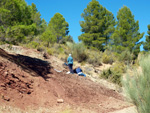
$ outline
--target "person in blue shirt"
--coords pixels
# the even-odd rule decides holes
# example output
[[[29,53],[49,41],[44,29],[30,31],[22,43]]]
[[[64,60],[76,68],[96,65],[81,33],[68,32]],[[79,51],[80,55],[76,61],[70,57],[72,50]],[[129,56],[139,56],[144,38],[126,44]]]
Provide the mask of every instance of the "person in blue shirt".
[[[67,59],[68,65],[70,72],[71,73],[73,74],[73,59],[70,53],[69,56]]]
[[[80,67],[79,67],[78,66],[75,70],[77,74],[83,71],[82,70]]]
[[[86,76],[82,71],[82,70],[79,66],[73,71],[76,73],[80,76],[82,76],[86,77]]]

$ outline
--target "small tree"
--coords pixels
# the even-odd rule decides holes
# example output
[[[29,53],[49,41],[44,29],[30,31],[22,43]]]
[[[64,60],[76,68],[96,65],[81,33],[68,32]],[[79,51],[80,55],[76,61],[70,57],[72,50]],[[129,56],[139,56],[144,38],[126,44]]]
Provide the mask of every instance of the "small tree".
[[[67,42],[67,45],[69,48],[70,49],[69,52],[72,53],[73,58],[79,62],[85,61],[87,59],[86,48],[83,43],[76,43],[78,44],[75,43]]]
[[[61,39],[62,39],[66,36],[67,36],[69,32],[68,28],[69,30],[68,26],[69,28],[69,24],[66,22],[64,17],[62,17],[64,16],[59,13],[56,13],[51,19],[48,25],[48,30],[50,30],[51,31],[53,36],[57,39],[57,43],[59,43]]]
[[[118,11],[117,18],[118,22],[117,20],[117,25],[115,30],[112,36],[111,37],[112,41],[111,45],[112,45],[113,50],[120,54],[123,51],[127,49],[131,52],[132,52],[137,56],[140,51],[140,47],[142,43],[139,42],[139,40],[143,37],[144,33],[140,33],[139,30],[139,22],[134,20],[134,16],[128,7],[125,6],[123,7]]]
[[[80,21],[80,25],[82,29],[80,30],[84,33],[77,38],[80,40],[84,42],[86,46],[93,47],[94,47],[100,50],[104,50],[104,47],[108,44],[110,37],[114,30],[115,22],[115,20],[113,14],[104,7],[102,5],[101,6],[97,0],[92,0],[87,6],[87,8],[85,8],[83,14],[82,12],[81,16],[84,20],[85,21]]]
[[[147,34],[149,35],[146,35],[146,42],[143,43],[143,46],[144,50],[149,51],[150,49],[150,24],[147,26],[148,28]]]
[[[49,47],[51,45],[49,44],[54,44],[56,42],[56,38],[52,35],[52,31],[47,30],[41,35],[40,39],[44,42],[46,42],[46,47]]]

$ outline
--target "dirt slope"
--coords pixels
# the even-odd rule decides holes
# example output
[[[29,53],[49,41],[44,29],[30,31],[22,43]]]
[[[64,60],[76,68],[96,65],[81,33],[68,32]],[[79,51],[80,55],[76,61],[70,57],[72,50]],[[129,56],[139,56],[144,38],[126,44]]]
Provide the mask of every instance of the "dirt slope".
[[[102,85],[92,81],[87,77],[82,77],[75,74],[68,74],[70,75],[65,74],[67,70],[65,69],[61,72],[56,72],[51,64],[52,60],[51,58],[47,61],[23,55],[17,54],[12,54],[8,53],[2,49],[0,49],[0,100],[4,106],[4,104],[19,108],[25,111],[30,108],[31,109],[38,109],[39,107],[48,108],[56,108],[48,112],[49,113],[59,112],[64,110],[66,106],[70,106],[73,112],[74,113],[106,113],[111,112],[125,108],[130,105],[126,102],[125,102],[123,97],[113,90],[106,88]],[[64,103],[58,103],[57,100],[59,99],[63,99]],[[57,108],[60,108],[59,111]],[[38,55],[38,50],[37,53]]]

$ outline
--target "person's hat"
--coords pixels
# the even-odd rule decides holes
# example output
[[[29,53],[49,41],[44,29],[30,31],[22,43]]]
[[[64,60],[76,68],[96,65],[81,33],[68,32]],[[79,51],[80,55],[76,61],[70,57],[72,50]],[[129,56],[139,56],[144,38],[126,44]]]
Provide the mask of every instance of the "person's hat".
[[[68,55],[71,56],[71,54]]]

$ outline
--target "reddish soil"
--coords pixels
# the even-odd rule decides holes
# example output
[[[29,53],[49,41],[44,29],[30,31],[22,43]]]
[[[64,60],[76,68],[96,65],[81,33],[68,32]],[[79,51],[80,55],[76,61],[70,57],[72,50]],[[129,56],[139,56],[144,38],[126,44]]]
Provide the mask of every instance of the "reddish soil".
[[[113,90],[106,88],[100,84],[92,82],[88,77],[79,76],[75,74],[65,74],[67,70],[65,70],[62,72],[56,72],[49,62],[36,58],[29,57],[29,56],[10,54],[1,49],[0,50],[0,101],[5,104],[16,107],[26,110],[27,107],[31,107],[34,109],[41,107],[47,108],[61,106],[63,107],[68,105],[77,112],[80,108],[80,113],[86,112],[81,110],[86,108],[87,112],[86,113],[90,112],[99,113],[106,113],[122,109],[128,107],[127,103],[124,101],[123,97]],[[62,99],[65,101],[62,103],[58,103],[56,99]],[[53,111],[50,112],[53,113]]]

